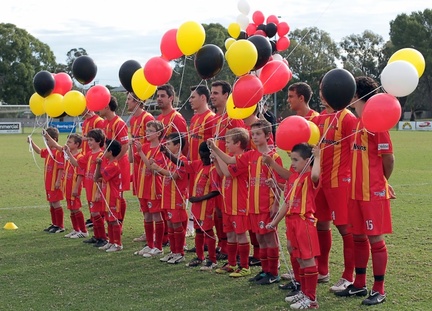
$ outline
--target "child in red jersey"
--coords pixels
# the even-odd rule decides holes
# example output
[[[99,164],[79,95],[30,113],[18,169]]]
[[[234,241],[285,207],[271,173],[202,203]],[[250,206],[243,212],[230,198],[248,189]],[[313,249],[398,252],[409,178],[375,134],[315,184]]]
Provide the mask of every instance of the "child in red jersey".
[[[108,238],[109,242],[98,248],[107,252],[114,252],[121,251],[123,248],[121,238],[122,225],[119,219],[121,216],[120,206],[121,178],[120,179],[121,170],[117,158],[121,150],[121,144],[116,140],[106,140],[106,148],[103,159],[98,157],[96,160],[96,168],[94,177],[94,181],[100,184],[99,193],[101,196],[105,209],[105,218],[108,224]]]
[[[96,163],[97,159],[102,157],[103,153],[102,148],[104,146],[105,138],[104,132],[100,129],[92,129],[87,134],[87,141],[91,152],[85,153],[83,157],[76,158],[66,146],[64,149],[69,158],[71,164],[84,170],[84,187],[86,191],[86,196],[93,224],[94,237],[82,242],[92,244],[96,247],[104,246],[107,242],[107,235],[106,237],[104,218],[105,206],[99,196],[97,195],[98,191],[97,185],[94,181],[94,176],[96,168]]]
[[[236,164],[238,169],[242,169],[247,168],[249,172],[248,188],[248,207],[251,229],[256,235],[260,249],[260,256],[262,271],[249,280],[261,285],[277,283],[281,280],[278,274],[279,256],[279,244],[276,230],[267,230],[264,224],[269,223],[278,210],[279,203],[277,199],[279,195],[277,188],[275,190],[269,186],[268,180],[275,179],[277,183],[284,183],[283,179],[275,172],[263,162],[264,156],[269,155],[282,166],[282,161],[280,157],[274,150],[269,148],[268,144],[268,140],[271,134],[271,124],[265,120],[260,120],[251,125],[251,131],[252,141],[257,148],[233,157],[228,155],[221,151],[215,144],[213,139],[208,140],[212,152],[219,156],[221,160],[228,164]]]
[[[218,157],[214,157],[214,162],[218,172],[222,178],[221,187],[223,202],[222,212],[223,222],[223,229],[227,236],[227,242],[228,262],[222,267],[216,270],[216,273],[228,273],[232,277],[243,277],[251,274],[249,266],[249,260],[250,244],[247,235],[249,229],[248,208],[247,204],[248,180],[248,172],[247,168],[239,169],[234,165],[227,166],[223,161],[218,161]],[[226,148],[230,155],[236,156],[244,153],[250,141],[248,130],[239,127],[230,129],[226,132],[224,140]],[[237,268],[237,255],[239,255],[240,262],[240,266]]]
[[[46,197],[50,207],[51,220],[52,224],[47,228],[43,230],[50,233],[59,233],[64,232],[64,212],[60,202],[63,200],[63,193],[61,189],[61,180],[63,173],[64,160],[63,153],[56,149],[56,142],[58,141],[59,133],[58,128],[50,127],[42,132],[48,148],[41,148],[29,137],[27,141],[32,145],[33,150],[43,158],[45,159],[44,168],[44,177]],[[48,135],[52,140],[47,139]]]
[[[317,219],[314,217],[315,209],[315,197],[318,190],[320,171],[320,150],[318,146],[313,148],[306,144],[298,144],[293,147],[290,155],[292,163],[292,167],[295,172],[289,177],[285,195],[285,202],[275,218],[266,227],[270,229],[275,229],[279,222],[284,218],[286,223],[288,247],[294,258],[296,258],[300,265],[299,278],[302,291],[294,295],[288,295],[284,300],[290,304],[291,309],[315,309],[319,307],[316,301],[316,289],[318,277],[318,268],[316,264],[316,258],[320,253],[316,223]],[[313,154],[314,160],[311,161]]]
[[[162,183],[162,208],[167,221],[169,239],[171,252],[159,260],[162,262],[166,262],[170,264],[176,264],[185,260],[184,255],[184,249],[188,217],[186,209],[186,200],[188,197],[189,176],[184,167],[178,166],[170,160],[165,167],[160,166],[155,161],[151,168],[163,176]],[[172,154],[176,156],[181,161],[187,161],[187,159],[182,153],[182,149],[185,144],[185,140],[180,133],[175,132],[170,134],[166,137],[166,144],[161,146],[161,152],[166,153],[165,147]]]

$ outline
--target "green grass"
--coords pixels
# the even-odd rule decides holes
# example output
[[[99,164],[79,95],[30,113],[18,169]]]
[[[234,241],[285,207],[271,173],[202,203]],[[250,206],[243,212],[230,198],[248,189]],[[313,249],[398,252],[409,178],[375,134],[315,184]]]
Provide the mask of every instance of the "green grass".
[[[76,240],[66,239],[61,235],[50,235],[41,230],[49,224],[49,213],[44,194],[42,160],[36,156],[36,164],[26,142],[26,135],[0,135],[2,173],[0,177],[0,222],[1,228],[8,222],[15,222],[19,230],[0,230],[0,310],[231,310],[285,310],[289,307],[283,300],[285,293],[274,286],[263,286],[251,285],[244,279],[230,279],[226,276],[197,271],[181,265],[161,264],[157,258],[145,259],[131,254],[143,246],[131,240],[142,233],[142,219],[137,200],[128,192],[128,208],[124,229],[124,251],[117,253],[107,254]],[[398,194],[392,205],[394,234],[388,236],[386,240],[389,251],[389,261],[386,278],[387,302],[380,306],[366,309],[395,310],[428,310],[432,296],[429,278],[432,272],[432,246],[430,212],[432,187],[431,176],[432,132],[391,132],[396,158],[395,170],[390,181]],[[328,292],[329,285],[318,285],[318,298],[321,310],[364,310],[358,298],[338,299]],[[336,282],[342,269],[341,239],[334,229],[334,244],[331,257],[331,282]],[[284,246],[282,261],[282,271],[286,271],[286,251]],[[42,146],[41,136],[36,134],[32,138]],[[372,284],[371,267],[368,271],[368,286]],[[65,223],[70,229],[70,223],[66,210]],[[192,247],[193,239],[188,237],[188,244]],[[187,259],[191,259],[193,255],[188,252]],[[285,236],[280,228],[283,242]],[[64,134],[59,141],[64,142]],[[259,268],[253,268],[255,274]],[[86,207],[83,212],[88,215]]]

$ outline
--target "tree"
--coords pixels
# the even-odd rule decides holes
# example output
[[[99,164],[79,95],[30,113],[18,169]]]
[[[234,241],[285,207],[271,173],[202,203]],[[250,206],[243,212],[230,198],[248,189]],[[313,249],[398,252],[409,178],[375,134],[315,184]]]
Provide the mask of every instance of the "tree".
[[[314,91],[310,104],[313,109],[319,110],[320,100],[318,90],[319,89],[318,82],[323,75],[330,70],[336,67],[336,61],[339,57],[339,53],[337,45],[330,36],[330,34],[315,27],[309,27],[311,28],[297,29],[290,33],[290,40],[291,42],[289,50],[280,54],[288,60],[290,68],[293,73],[293,78],[291,82],[295,82],[300,81],[308,83]],[[278,97],[278,107],[282,111],[285,107],[285,101],[280,98],[285,95],[279,92]]]
[[[385,65],[384,62],[385,56],[383,50],[384,44],[384,40],[380,35],[376,34],[369,30],[365,30],[361,35],[352,34],[349,36],[344,37],[340,43],[341,53],[341,58],[344,68],[351,72],[354,76],[367,75],[377,80]]]
[[[42,70],[54,72],[57,64],[54,55],[49,46],[29,34],[26,30],[18,28],[12,24],[0,23],[0,30],[0,100],[10,104],[27,104],[31,96],[34,92],[33,83],[33,78],[35,74]]]
[[[390,55],[396,51],[403,48],[413,48],[419,51],[425,59],[426,63],[425,71],[419,81],[417,89],[406,98],[406,107],[408,111],[413,110],[432,110],[432,48],[431,44],[432,36],[432,9],[426,9],[422,11],[413,12],[409,15],[405,14],[398,15],[394,20],[390,22],[390,39],[392,44],[388,48],[387,54]],[[403,110],[405,110],[405,105],[401,102]]]

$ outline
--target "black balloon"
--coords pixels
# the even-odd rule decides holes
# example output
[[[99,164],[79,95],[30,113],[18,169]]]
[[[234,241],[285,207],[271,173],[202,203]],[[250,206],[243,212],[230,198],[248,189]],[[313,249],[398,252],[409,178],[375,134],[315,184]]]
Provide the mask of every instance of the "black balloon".
[[[334,110],[338,111],[343,109],[349,105],[352,99],[356,92],[356,84],[355,79],[352,74],[348,71],[344,69],[337,68],[331,70],[325,74],[322,80],[321,85],[321,91],[323,96],[326,101]]]
[[[237,36],[237,40],[243,39],[247,39],[248,37],[247,33],[245,31],[241,31],[238,37]]]
[[[277,51],[276,45],[276,41],[274,40],[270,40],[270,42],[272,49],[272,54],[275,54]]]
[[[266,28],[266,25],[265,24],[261,24],[257,26],[256,30],[261,30],[265,32]]]
[[[277,25],[274,23],[268,23],[265,27],[265,32],[269,38],[271,38],[276,35],[277,31]]]
[[[129,60],[125,62],[124,62],[120,68],[119,71],[119,78],[122,85],[128,92],[133,92],[132,85],[131,86],[132,80],[132,78],[134,74],[137,70],[142,68],[141,64],[138,62],[134,60]]]
[[[199,76],[203,79],[208,79],[213,77],[219,73],[222,70],[224,62],[224,54],[222,50],[217,46],[213,44],[206,44],[198,50],[195,56],[194,63],[195,68]]]
[[[261,35],[254,35],[246,39],[251,42],[255,45],[255,46],[257,50],[258,54],[257,60],[253,69],[253,70],[257,70],[263,67],[268,61],[272,54],[272,48],[271,44],[267,38]]]
[[[55,80],[53,76],[50,72],[44,70],[37,73],[36,74],[33,79],[33,83],[34,89],[38,95],[39,94],[42,97],[46,97],[51,94],[55,86]]]
[[[84,85],[89,83],[95,78],[97,71],[97,67],[93,60],[89,56],[83,55],[75,59],[72,65],[72,73],[74,78],[80,83]]]

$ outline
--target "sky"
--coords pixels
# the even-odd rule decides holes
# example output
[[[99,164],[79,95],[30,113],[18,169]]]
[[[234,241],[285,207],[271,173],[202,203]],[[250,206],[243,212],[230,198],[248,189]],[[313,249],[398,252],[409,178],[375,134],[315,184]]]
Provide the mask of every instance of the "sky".
[[[59,0],[27,0],[11,1],[2,1],[0,12],[0,23],[10,23],[25,30],[40,41],[48,45],[56,57],[57,63],[66,63],[67,52],[74,48],[84,48],[96,64],[98,69],[95,80],[97,84],[120,86],[118,75],[121,65],[128,60],[137,60],[143,67],[149,59],[160,55],[160,41],[165,32],[173,28],[177,29],[185,22],[192,21],[204,24],[219,23],[228,28],[231,23],[236,22],[240,14],[239,1],[246,3],[249,8],[248,18],[252,23],[252,14],[256,11],[261,11],[266,18],[270,15],[278,15],[280,21],[288,22],[291,30],[308,27],[316,27],[329,33],[336,42],[352,34],[361,34],[366,30],[370,30],[388,40],[390,28],[389,23],[402,13],[410,14],[415,11],[424,11],[428,6],[425,0],[300,0],[219,0],[215,1],[203,0],[165,0],[153,2],[148,0],[144,1],[128,0],[117,1],[107,0],[77,0],[60,4]]]

